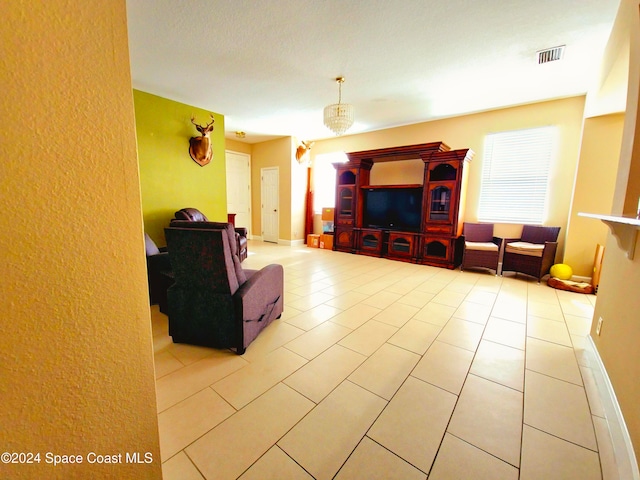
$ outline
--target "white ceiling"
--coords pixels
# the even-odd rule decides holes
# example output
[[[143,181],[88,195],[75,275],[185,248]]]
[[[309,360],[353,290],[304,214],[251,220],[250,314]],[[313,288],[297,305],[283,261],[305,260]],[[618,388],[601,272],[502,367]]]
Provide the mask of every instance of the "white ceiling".
[[[355,106],[356,123],[347,133],[359,133],[491,109],[583,94],[594,81],[620,0],[358,0],[127,0],[131,68],[134,88],[224,115],[226,136],[233,139],[237,130],[246,131],[245,141],[253,143],[288,135],[311,141],[334,136],[323,124],[323,107],[337,102],[338,88],[334,77],[345,76],[341,99]],[[566,44],[564,60],[538,66],[536,51]]]

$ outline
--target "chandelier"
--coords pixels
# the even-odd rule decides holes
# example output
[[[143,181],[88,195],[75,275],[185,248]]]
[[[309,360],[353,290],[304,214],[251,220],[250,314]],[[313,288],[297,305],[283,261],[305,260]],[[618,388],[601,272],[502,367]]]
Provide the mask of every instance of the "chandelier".
[[[336,80],[339,86],[339,94],[338,103],[329,105],[324,108],[324,125],[337,135],[342,135],[354,124],[354,109],[353,105],[341,103],[341,87],[345,80],[344,77],[337,77]]]

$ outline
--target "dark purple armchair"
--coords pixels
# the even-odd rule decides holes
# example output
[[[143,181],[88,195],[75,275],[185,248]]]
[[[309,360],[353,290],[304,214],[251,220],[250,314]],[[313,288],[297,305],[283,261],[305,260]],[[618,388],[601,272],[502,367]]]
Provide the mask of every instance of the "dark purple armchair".
[[[172,223],[176,220],[194,222],[207,222],[209,221],[205,215],[196,208],[184,208],[174,213],[175,218],[170,222]],[[241,262],[246,259],[248,254],[247,245],[247,237],[248,233],[246,228],[242,227],[234,227],[236,233],[235,238],[237,245],[237,252],[238,257]],[[226,223],[212,222],[213,223],[218,223],[221,228],[226,225]]]
[[[281,315],[283,310],[284,278],[283,266],[275,264],[268,265],[260,270],[244,270],[236,254],[235,231],[232,224],[226,224],[224,229],[217,228],[213,222],[176,222],[164,230],[175,283],[168,289],[169,333],[175,343],[184,343],[216,348],[233,348],[239,354],[243,354],[245,350],[264,328]]]
[[[524,225],[520,239],[509,239],[505,240],[505,249],[503,259],[502,272],[512,271],[536,277],[539,283],[543,277],[549,273],[550,267],[554,264],[558,245],[557,240],[560,231],[560,227],[549,227],[528,225]]]

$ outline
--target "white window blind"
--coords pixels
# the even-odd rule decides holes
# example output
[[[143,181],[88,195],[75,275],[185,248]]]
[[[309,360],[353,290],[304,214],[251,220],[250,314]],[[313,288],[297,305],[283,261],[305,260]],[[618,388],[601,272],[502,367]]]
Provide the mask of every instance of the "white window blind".
[[[496,133],[486,136],[483,163],[481,190],[478,215],[479,220],[485,222],[540,224],[544,223],[547,202],[548,180],[550,167],[555,148],[556,127],[549,126],[531,129]]]
[[[314,213],[321,213],[323,208],[329,208],[334,207],[335,201],[335,191],[336,171],[332,164],[340,162],[346,162],[348,159],[344,152],[336,152],[327,154],[317,154],[314,160],[313,173],[314,196],[313,201]]]

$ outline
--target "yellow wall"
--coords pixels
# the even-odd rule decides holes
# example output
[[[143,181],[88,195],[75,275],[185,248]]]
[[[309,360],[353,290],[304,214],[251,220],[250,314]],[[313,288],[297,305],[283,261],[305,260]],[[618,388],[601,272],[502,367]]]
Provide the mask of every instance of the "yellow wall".
[[[578,216],[578,212],[586,212],[606,214],[611,211],[617,173],[624,117],[621,113],[584,119],[583,134],[579,163],[574,186],[573,201],[566,239],[564,262],[572,267],[574,275],[591,278],[596,245],[605,245],[609,229],[602,223]]]
[[[592,323],[591,335],[611,381],[634,446],[636,458],[640,458],[640,384],[640,317],[640,297],[637,292],[640,281],[640,242],[636,241],[636,254],[633,260],[628,259],[610,234],[607,243],[594,319],[604,318],[600,336],[595,333],[596,322]],[[609,59],[617,58],[620,51],[628,50],[630,55],[627,91],[627,105],[625,114],[616,190],[611,213],[620,215],[625,209],[625,204],[636,210],[640,181],[638,171],[640,167],[640,132],[638,118],[640,91],[640,30],[639,11],[640,3],[636,0],[622,0],[611,39],[617,40],[617,49],[608,49]],[[625,42],[619,41],[624,36]]]
[[[42,463],[30,465],[0,465],[1,478],[159,478],[161,474],[150,320],[144,251],[141,205],[124,0],[107,2],[92,0],[81,2],[52,0],[35,5],[31,2],[7,2],[3,7],[0,43],[2,49],[0,75],[3,87],[0,116],[5,120],[1,135],[2,160],[0,177],[3,213],[0,219],[0,249],[3,258],[0,282],[0,317],[2,321],[0,376],[0,424],[1,452],[40,452]],[[113,455],[131,452],[151,453],[152,464],[97,465],[86,462],[89,452]],[[83,464],[54,467],[46,462],[46,453],[83,455]]]
[[[170,100],[144,92],[134,90],[134,98],[143,213],[145,230],[157,244],[165,246],[164,229],[180,208],[191,207],[199,209],[212,221],[226,221],[227,212],[224,119],[222,115]],[[202,125],[209,122],[211,112],[215,118],[214,129],[211,135],[213,158],[211,162],[203,167],[192,160],[189,154],[189,138],[200,135],[191,122],[191,115],[195,116],[195,122]]]
[[[560,141],[557,161],[550,173],[551,187],[549,197],[549,212],[545,224],[562,227],[559,239],[558,259],[562,258],[573,184],[579,151],[585,97],[576,97],[566,99],[492,111],[356,135],[348,135],[327,140],[316,141],[312,151],[312,158],[319,154],[340,151],[346,152],[438,141],[442,141],[454,149],[471,148],[476,154],[470,165],[465,221],[476,221],[479,202],[484,138],[489,133],[551,125],[558,125]],[[496,224],[495,235],[511,237],[520,235],[521,225]],[[592,251],[589,260],[594,260]],[[372,178],[377,174],[372,170]]]

